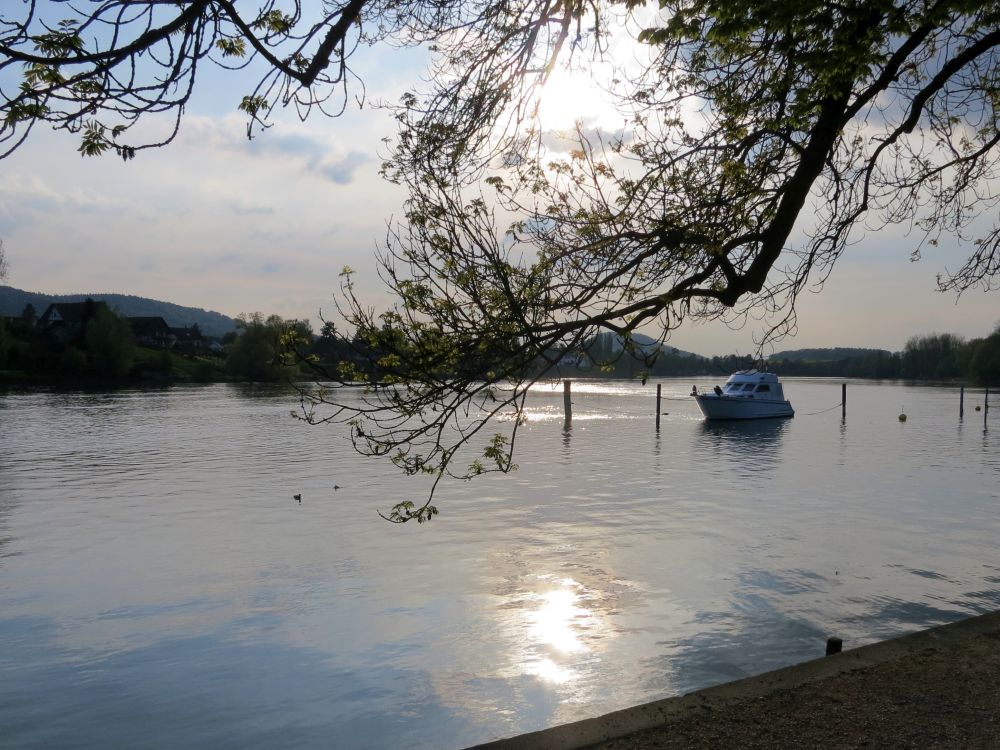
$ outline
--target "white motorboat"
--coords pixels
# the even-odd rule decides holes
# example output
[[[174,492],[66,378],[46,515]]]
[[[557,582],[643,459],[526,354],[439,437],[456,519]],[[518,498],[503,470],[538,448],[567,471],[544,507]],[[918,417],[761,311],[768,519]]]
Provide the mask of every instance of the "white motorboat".
[[[794,417],[794,412],[789,401],[785,399],[782,387],[776,375],[771,373],[750,370],[733,373],[722,388],[716,386],[713,392],[703,393],[693,392],[697,402],[706,419],[714,420]]]

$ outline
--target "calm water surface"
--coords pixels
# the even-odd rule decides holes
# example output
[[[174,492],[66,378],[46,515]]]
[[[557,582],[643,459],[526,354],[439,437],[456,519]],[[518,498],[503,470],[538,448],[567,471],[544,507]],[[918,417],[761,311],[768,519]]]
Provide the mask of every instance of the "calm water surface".
[[[354,454],[337,428],[310,428],[290,419],[291,394],[221,385],[110,393],[11,393],[0,396],[0,745],[13,747],[454,748],[594,715],[820,656],[828,634],[838,634],[851,647],[1000,607],[1000,422],[983,431],[982,392],[967,392],[965,421],[959,422],[957,388],[850,383],[846,425],[840,418],[840,397],[840,381],[786,380],[795,420],[711,425],[701,421],[686,381],[664,381],[665,415],[659,437],[653,429],[655,386],[620,382],[574,384],[574,428],[562,433],[562,389],[538,389],[529,402],[531,420],[519,438],[517,474],[446,485],[435,502],[443,513],[431,525],[390,526],[374,513],[410,496],[419,500],[421,488]]]

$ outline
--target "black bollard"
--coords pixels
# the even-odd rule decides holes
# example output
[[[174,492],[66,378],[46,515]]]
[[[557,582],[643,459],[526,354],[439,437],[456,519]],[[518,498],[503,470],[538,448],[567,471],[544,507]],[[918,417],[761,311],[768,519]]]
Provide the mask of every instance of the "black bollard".
[[[826,645],[826,656],[834,655],[841,652],[843,644],[842,639],[835,637],[828,637]]]
[[[656,404],[656,432],[658,433],[660,430],[661,408],[661,392],[662,384],[657,383]]]

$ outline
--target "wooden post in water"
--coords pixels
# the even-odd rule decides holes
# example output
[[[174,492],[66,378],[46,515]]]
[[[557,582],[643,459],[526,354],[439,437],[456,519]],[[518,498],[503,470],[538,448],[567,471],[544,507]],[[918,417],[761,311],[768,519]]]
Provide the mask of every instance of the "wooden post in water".
[[[846,383],[842,383],[842,419],[846,419],[846,413],[847,385]]]
[[[662,384],[658,383],[657,385],[656,402],[656,432],[658,433],[660,430],[661,406],[661,394]]]
[[[988,386],[985,390],[984,399],[984,407],[983,411],[984,415],[984,432],[987,428],[987,418],[989,406],[988,402],[989,392]]]
[[[961,421],[964,417],[964,386],[960,386],[960,408],[959,415]]]
[[[568,380],[564,380],[564,413],[565,417],[564,422],[564,429],[571,429],[572,421],[571,390],[571,381],[567,379]]]

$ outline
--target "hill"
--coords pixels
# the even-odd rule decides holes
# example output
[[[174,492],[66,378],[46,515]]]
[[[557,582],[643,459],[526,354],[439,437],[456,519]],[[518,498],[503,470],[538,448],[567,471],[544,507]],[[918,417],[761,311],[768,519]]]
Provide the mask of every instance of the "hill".
[[[663,352],[681,357],[691,357],[705,359],[700,355],[679,349],[669,345],[661,345],[658,340],[641,333],[634,333],[632,337],[637,347],[650,353],[659,347]],[[622,350],[623,346],[622,338],[618,335],[607,332],[602,332],[599,336],[604,337],[609,341],[612,350],[617,352]]]
[[[90,298],[103,301],[122,315],[129,317],[162,317],[170,327],[187,327],[197,324],[205,336],[220,337],[235,329],[234,319],[220,313],[132,295],[112,294],[80,294],[58,295],[30,292],[7,286],[0,286],[0,316],[19,316],[28,303],[33,305],[40,316],[51,302],[78,302]]]
[[[810,348],[778,352],[767,358],[771,361],[798,361],[821,362],[836,362],[847,359],[877,354],[887,356],[891,354],[888,350],[844,347],[837,347],[833,348]]]

